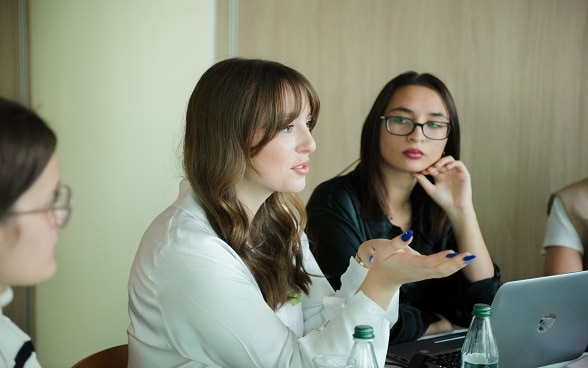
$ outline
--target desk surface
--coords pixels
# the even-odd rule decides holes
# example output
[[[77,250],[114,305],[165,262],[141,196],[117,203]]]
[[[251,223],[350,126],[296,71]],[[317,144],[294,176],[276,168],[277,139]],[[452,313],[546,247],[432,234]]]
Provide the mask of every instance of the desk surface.
[[[538,368],[567,368],[565,367],[574,368],[588,368],[588,353],[584,353],[580,358],[573,360],[549,365],[540,367]],[[386,364],[383,368],[403,368],[397,365],[391,364]]]
[[[588,367],[588,353],[584,353],[580,358],[574,360],[561,363],[552,364],[547,366],[539,367],[542,368],[563,368],[567,367],[574,368],[584,368]]]

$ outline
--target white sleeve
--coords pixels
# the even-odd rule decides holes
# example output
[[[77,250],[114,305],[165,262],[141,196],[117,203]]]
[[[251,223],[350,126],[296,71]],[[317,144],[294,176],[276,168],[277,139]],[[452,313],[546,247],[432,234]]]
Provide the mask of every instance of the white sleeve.
[[[380,362],[383,367],[387,346],[390,324],[385,311],[362,293],[356,293],[347,301],[336,296],[327,280],[323,276],[307,246],[305,238],[304,258],[308,273],[315,274],[309,295],[301,298],[306,336],[300,337],[290,330],[266,303],[251,273],[232,249],[218,238],[194,235],[194,231],[181,231],[172,241],[173,245],[159,249],[158,261],[153,270],[152,279],[156,281],[155,299],[163,317],[164,333],[156,332],[166,343],[186,359],[215,366],[248,367],[312,367],[312,358],[321,354],[349,354],[352,346],[352,333],[356,324],[369,324],[373,326],[376,336],[374,344]],[[391,304],[392,315],[397,315],[398,299],[396,295]],[[330,305],[328,312],[325,304]]]
[[[545,249],[550,246],[562,246],[577,250],[582,254],[584,253],[584,248],[578,234],[570,220],[560,199],[555,197],[551,208],[546,227],[546,231],[543,243],[541,254],[545,254]]]
[[[306,352],[309,357],[327,353],[336,354],[349,354],[353,343],[352,334],[355,326],[361,324],[372,325],[375,335],[374,346],[380,367],[384,365],[385,357],[387,352],[390,328],[397,321],[399,300],[397,292],[392,299],[386,312],[380,306],[362,293],[357,291],[367,274],[367,269],[360,265],[351,257],[348,269],[341,277],[342,285],[340,290],[334,292],[331,286],[322,273],[315,259],[307,248],[305,236],[303,242],[305,253],[305,268],[309,273],[320,275],[313,278],[312,289],[310,295],[303,297],[303,303],[305,323],[305,337],[300,339],[301,349]],[[329,322],[324,325],[325,321]]]

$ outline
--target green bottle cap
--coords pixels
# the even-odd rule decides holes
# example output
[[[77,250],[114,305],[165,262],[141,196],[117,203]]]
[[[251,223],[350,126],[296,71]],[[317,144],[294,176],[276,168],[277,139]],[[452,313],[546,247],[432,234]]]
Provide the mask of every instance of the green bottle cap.
[[[374,332],[372,326],[368,325],[359,325],[355,326],[353,337],[355,338],[362,339],[371,339],[375,338]]]
[[[491,305],[479,303],[474,305],[473,312],[473,316],[478,316],[487,317],[492,315]]]

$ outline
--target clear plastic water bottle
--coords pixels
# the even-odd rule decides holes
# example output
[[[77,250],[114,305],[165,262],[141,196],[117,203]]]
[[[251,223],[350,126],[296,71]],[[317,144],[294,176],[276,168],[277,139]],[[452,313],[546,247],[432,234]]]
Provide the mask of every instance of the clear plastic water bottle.
[[[475,304],[473,310],[473,317],[471,322],[461,351],[462,357],[462,368],[499,368],[499,354],[496,342],[492,330],[490,319],[492,312],[491,307],[486,304]]]
[[[355,359],[356,363],[355,368],[378,368],[378,365],[373,345],[373,341],[375,336],[372,326],[366,325],[357,325],[355,327],[353,336],[354,342],[350,356]]]

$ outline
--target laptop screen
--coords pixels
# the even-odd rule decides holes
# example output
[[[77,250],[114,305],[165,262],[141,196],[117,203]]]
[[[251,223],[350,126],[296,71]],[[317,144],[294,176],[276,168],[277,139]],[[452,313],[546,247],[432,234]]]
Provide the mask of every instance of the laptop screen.
[[[571,360],[578,357],[586,350],[588,343],[588,298],[585,294],[588,289],[588,271],[574,273],[506,282],[498,291],[493,301],[491,323],[498,345],[501,367],[536,367]],[[407,364],[415,354],[437,354],[454,351],[460,348],[465,334],[459,333],[437,336],[400,344],[390,345],[388,352],[388,361]]]

